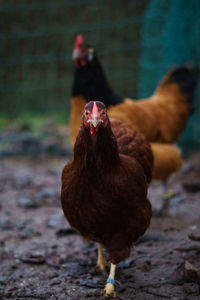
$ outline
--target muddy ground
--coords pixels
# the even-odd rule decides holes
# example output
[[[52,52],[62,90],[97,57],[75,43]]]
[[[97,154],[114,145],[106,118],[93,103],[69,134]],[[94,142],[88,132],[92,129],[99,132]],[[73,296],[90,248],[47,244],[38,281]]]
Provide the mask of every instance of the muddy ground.
[[[46,156],[42,158],[1,158],[0,165],[0,299],[57,299],[61,300],[90,299],[105,299],[100,293],[104,286],[107,275],[95,272],[95,268],[97,249],[94,243],[86,243],[79,234],[71,230],[63,216],[59,201],[61,171],[68,157],[56,158]],[[162,187],[160,183],[152,183],[149,194],[152,201],[154,213],[149,230],[133,249],[131,257],[120,264],[117,269],[117,299],[135,299],[139,300],[152,299],[200,299],[200,242],[193,239],[200,239],[200,153],[195,153],[186,159],[182,173],[169,180],[169,188],[173,191],[174,195],[170,202],[169,210],[160,216],[158,212],[164,202],[161,197]]]

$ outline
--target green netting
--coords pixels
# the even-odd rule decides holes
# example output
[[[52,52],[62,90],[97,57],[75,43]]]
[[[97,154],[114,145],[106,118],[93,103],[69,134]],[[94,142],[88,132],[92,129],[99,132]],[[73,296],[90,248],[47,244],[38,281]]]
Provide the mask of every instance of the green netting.
[[[200,59],[200,0],[167,0],[169,1],[151,0],[144,13],[141,32],[142,45],[141,49],[140,64],[139,93],[139,97],[145,97],[151,95],[153,91],[160,79],[169,68],[179,64],[189,63],[195,66],[199,65]],[[195,100],[195,112],[188,123],[188,125],[181,138],[181,144],[188,148],[190,148],[200,143],[200,125],[199,121],[200,113],[200,89],[198,88]]]
[[[100,56],[111,83],[117,92],[123,95],[137,96],[138,61],[140,48],[139,42],[140,38],[141,16],[148,0],[127,1],[113,0],[60,0],[54,1],[46,0],[40,1],[8,0],[1,3],[0,9],[1,15],[1,31],[0,35],[1,41],[1,69],[0,73],[1,83],[0,88],[1,94],[0,110],[9,114],[17,115],[23,112],[49,112],[57,110],[68,111],[73,72],[72,51],[77,33],[81,33],[93,46]]]

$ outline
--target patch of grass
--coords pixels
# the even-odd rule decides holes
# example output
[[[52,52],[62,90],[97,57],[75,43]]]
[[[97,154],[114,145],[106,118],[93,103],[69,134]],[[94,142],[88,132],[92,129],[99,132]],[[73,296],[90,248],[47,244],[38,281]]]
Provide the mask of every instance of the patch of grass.
[[[3,116],[0,115],[0,130],[2,130],[8,126],[9,122],[9,118],[5,116],[1,115]]]
[[[33,113],[25,113],[21,114],[16,117],[12,117],[3,115],[0,114],[0,130],[2,131],[6,129],[13,129],[13,130],[17,129],[21,129],[31,131],[37,131],[44,127],[46,125],[51,122],[57,124],[57,125],[62,124],[67,125],[69,121],[69,114],[67,114],[67,116],[65,112],[56,112],[52,113],[45,114]]]

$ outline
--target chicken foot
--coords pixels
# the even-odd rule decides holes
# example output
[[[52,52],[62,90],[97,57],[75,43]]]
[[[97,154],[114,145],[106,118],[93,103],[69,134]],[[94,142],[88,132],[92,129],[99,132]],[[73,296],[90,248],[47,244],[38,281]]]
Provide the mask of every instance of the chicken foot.
[[[109,295],[115,297],[116,297],[115,286],[115,278],[114,280],[115,276],[116,268],[116,264],[113,264],[111,263],[109,276],[108,277],[107,282],[103,291],[104,294]]]
[[[170,200],[174,195],[172,191],[168,190],[167,183],[166,181],[163,181],[163,193],[162,195],[163,203],[160,209],[156,212],[155,211],[155,216],[160,217],[167,214],[169,208],[170,202]]]
[[[171,198],[173,197],[173,193],[172,191],[168,189],[167,184],[167,183],[165,180],[163,183],[163,193],[162,197],[164,201],[165,199],[167,203],[166,207],[168,207],[169,203],[168,203]]]
[[[101,244],[99,242],[98,245],[98,256],[96,270],[104,270],[107,266],[107,262],[105,256],[103,252],[103,248]]]

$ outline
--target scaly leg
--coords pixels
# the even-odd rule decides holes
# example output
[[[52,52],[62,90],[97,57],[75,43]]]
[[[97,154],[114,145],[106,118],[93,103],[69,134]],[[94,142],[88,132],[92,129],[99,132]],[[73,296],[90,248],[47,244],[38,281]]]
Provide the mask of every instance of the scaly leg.
[[[163,208],[162,206],[162,211],[167,211],[169,207],[169,202],[170,200],[173,196],[173,192],[169,190],[168,190],[167,186],[167,182],[165,180],[163,183],[163,193],[162,197],[164,201]]]
[[[173,192],[169,190],[168,190],[167,186],[167,182],[165,181],[163,181],[163,192],[162,196],[163,202],[162,207],[156,212],[155,213],[156,216],[160,217],[167,214],[169,208],[170,200],[173,196]]]
[[[112,295],[110,296],[116,297],[115,286],[115,282],[116,284],[114,277],[115,279],[116,265],[111,263],[110,272],[109,276],[107,280],[107,282],[105,286],[105,288],[103,292],[104,293],[107,295]]]
[[[98,244],[98,256],[96,269],[99,270],[104,270],[107,265],[107,262],[105,256],[103,252],[103,248],[101,244],[99,242]]]
[[[165,180],[163,183],[163,193],[162,197],[164,200],[168,200],[173,197],[173,192],[170,190],[168,190],[167,183]]]

